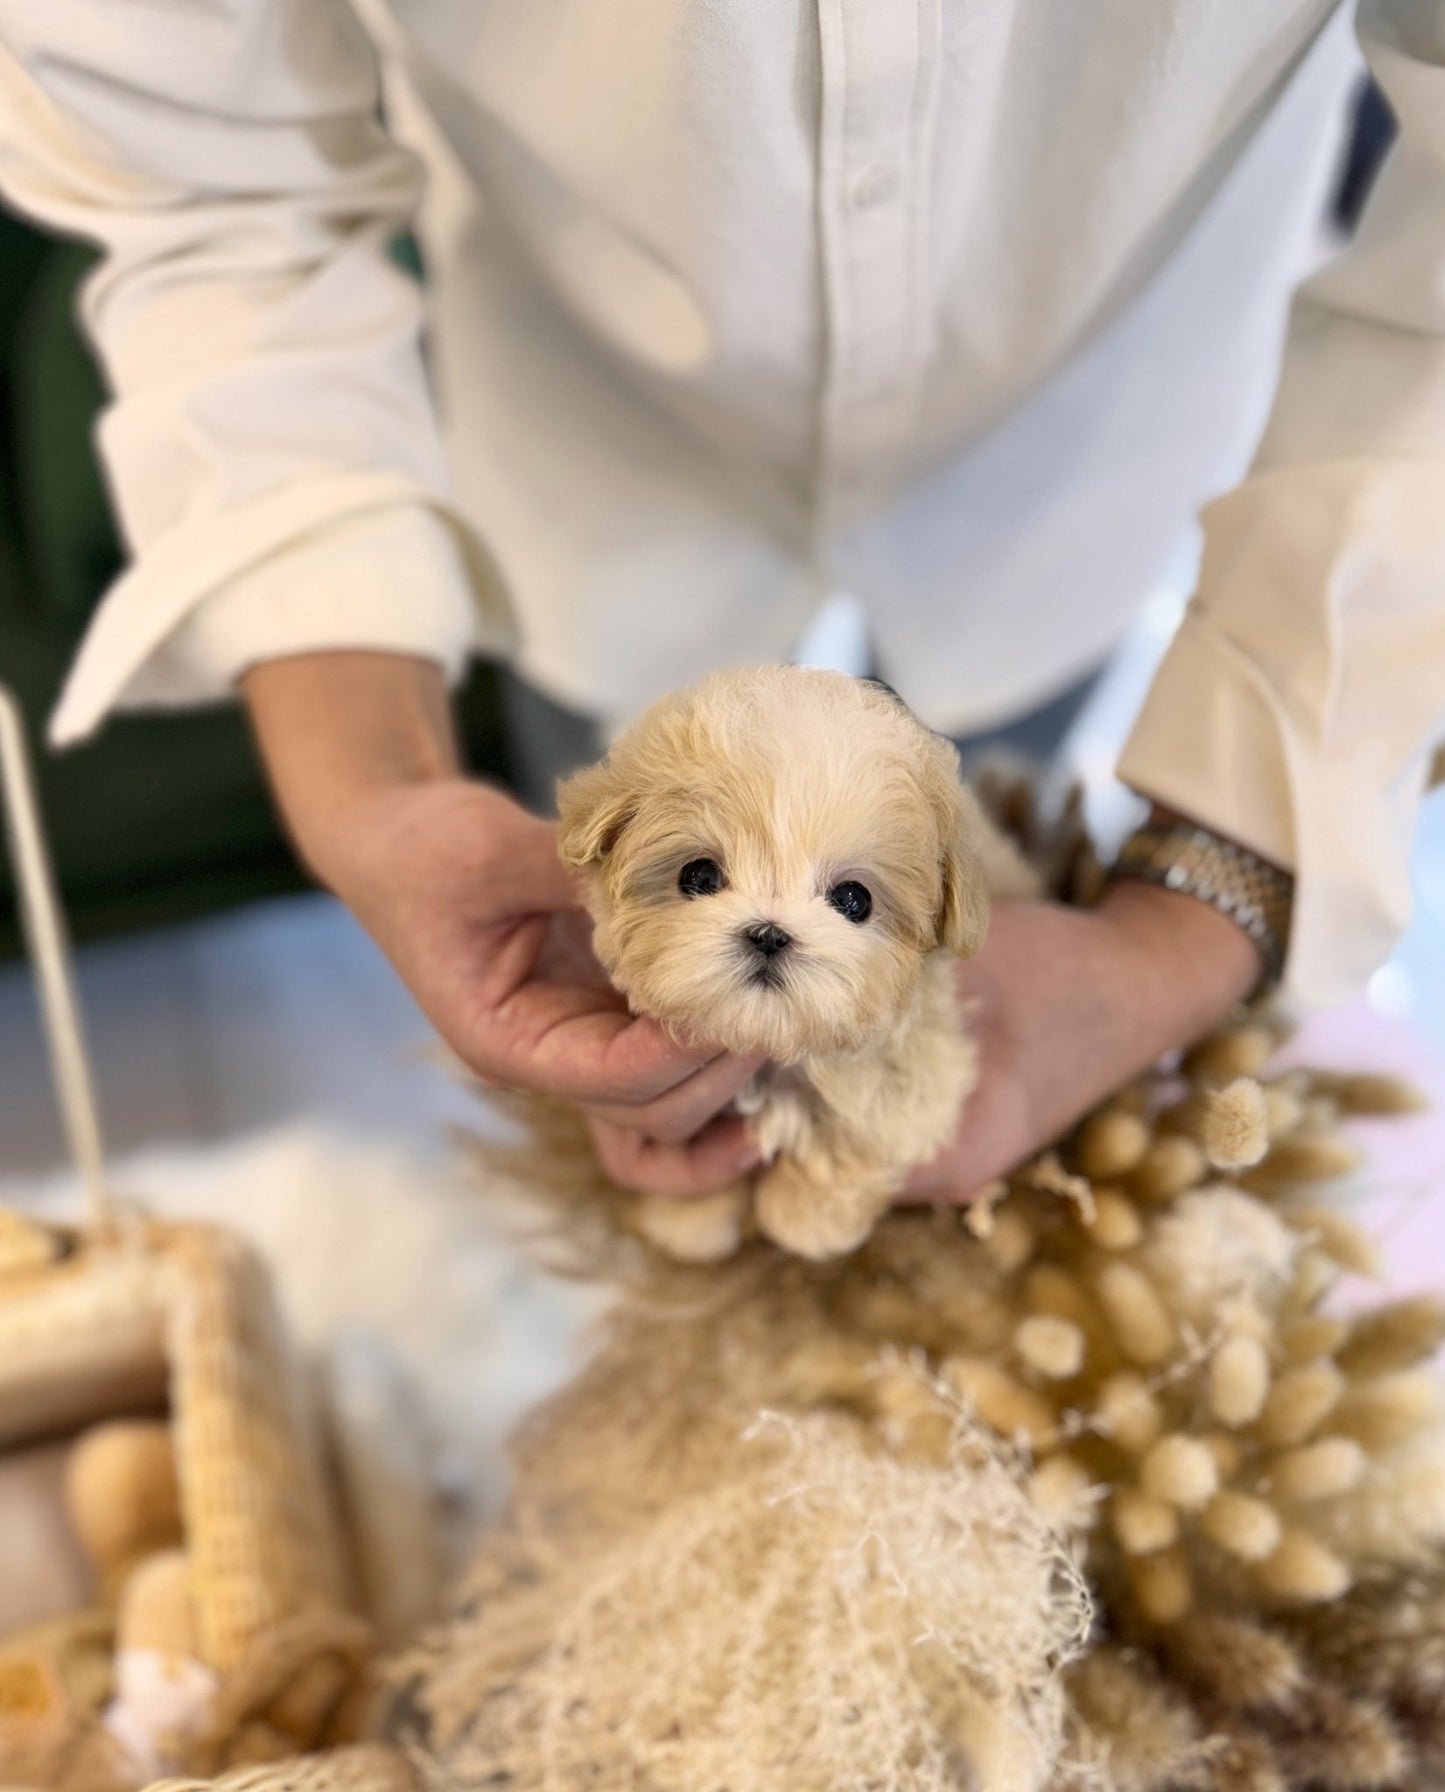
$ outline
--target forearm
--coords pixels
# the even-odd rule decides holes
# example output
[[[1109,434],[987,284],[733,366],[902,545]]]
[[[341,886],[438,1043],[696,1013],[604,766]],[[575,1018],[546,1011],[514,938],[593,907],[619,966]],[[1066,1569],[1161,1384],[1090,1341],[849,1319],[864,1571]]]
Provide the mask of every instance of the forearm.
[[[253,667],[241,678],[242,693],[279,808],[301,855],[322,880],[333,884],[340,872],[340,845],[355,820],[359,806],[385,792],[457,777],[461,764],[443,672],[431,661],[394,654],[342,650],[271,660]]]

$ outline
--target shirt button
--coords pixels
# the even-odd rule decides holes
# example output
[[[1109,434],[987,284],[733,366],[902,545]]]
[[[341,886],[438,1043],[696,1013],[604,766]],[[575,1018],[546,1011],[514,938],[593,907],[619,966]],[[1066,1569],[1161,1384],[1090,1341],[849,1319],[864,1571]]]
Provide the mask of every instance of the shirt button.
[[[900,183],[897,169],[889,163],[877,162],[863,169],[851,182],[848,195],[851,206],[860,211],[877,209],[890,203],[898,192]]]

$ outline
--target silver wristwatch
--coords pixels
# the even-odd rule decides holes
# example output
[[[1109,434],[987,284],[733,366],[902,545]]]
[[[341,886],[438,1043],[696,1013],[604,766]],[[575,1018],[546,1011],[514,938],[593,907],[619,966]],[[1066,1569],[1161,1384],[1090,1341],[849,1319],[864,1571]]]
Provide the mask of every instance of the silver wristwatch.
[[[1287,950],[1294,879],[1287,873],[1234,842],[1189,822],[1152,822],[1139,828],[1124,842],[1110,874],[1113,879],[1135,879],[1187,894],[1207,903],[1236,923],[1261,951],[1265,965],[1263,987],[1278,983]]]

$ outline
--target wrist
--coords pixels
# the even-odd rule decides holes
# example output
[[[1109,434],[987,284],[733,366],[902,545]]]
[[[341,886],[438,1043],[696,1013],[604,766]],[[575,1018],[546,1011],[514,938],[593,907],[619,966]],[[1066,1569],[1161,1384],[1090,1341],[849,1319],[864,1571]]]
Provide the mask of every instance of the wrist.
[[[1281,977],[1287,953],[1294,893],[1294,878],[1275,862],[1214,829],[1156,807],[1149,820],[1124,840],[1111,872],[1110,882],[1138,881],[1192,898],[1223,916],[1247,936],[1259,955],[1262,971],[1256,988],[1273,985]]]
[[[333,885],[342,874],[348,845],[377,803],[407,789],[459,778],[461,766],[444,678],[436,664],[402,655],[341,650],[265,662],[250,669],[241,680],[241,692],[278,806],[300,855],[321,880]]]
[[[1137,880],[1120,880],[1108,886],[1094,912],[1114,936],[1122,952],[1126,972],[1133,980],[1133,998],[1143,1012],[1157,1015],[1165,1050],[1207,1031],[1251,994],[1258,985],[1265,964],[1259,948],[1233,920],[1194,896]]]

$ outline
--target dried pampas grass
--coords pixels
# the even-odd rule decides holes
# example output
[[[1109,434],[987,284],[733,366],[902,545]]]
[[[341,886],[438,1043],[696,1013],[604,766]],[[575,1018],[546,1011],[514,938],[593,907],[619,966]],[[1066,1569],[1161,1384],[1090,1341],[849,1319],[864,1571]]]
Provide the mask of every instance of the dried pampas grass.
[[[400,1666],[425,1737],[416,1754],[427,1785],[528,1787],[643,1786],[698,1792],[897,1785],[937,1792],[971,1783],[984,1792],[1021,1792],[1045,1786],[1065,1743],[1064,1665],[1082,1649],[1093,1614],[1078,1570],[1059,1533],[1028,1498],[1020,1465],[915,1361],[845,1347],[805,1360],[801,1336],[824,1323],[815,1280],[786,1271],[765,1290],[741,1276],[722,1305],[662,1307],[623,1315],[592,1368],[535,1423],[521,1445],[519,1494],[509,1521],[483,1550],[455,1625]],[[755,1411],[761,1384],[795,1400],[793,1413]],[[758,1367],[773,1338],[772,1370]]]

